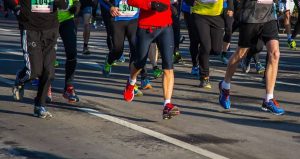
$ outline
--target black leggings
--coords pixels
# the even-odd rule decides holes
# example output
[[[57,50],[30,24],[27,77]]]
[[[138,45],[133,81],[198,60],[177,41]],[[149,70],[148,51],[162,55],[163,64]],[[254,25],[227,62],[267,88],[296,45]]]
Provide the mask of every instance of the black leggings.
[[[172,5],[171,6],[172,16],[173,24],[172,24],[174,35],[174,54],[179,50],[180,38],[180,22],[179,17],[178,6],[174,4]]]
[[[106,31],[107,35],[107,36],[106,40],[109,51],[113,50],[112,49],[112,40],[111,25],[111,17],[109,12],[101,5],[100,6],[101,12],[101,16],[102,16]]]
[[[189,48],[192,60],[193,67],[195,67],[199,65],[198,53],[199,47],[199,41],[195,24],[193,17],[193,14],[188,13],[184,13],[184,19],[187,27],[190,40],[190,46]]]
[[[223,38],[223,42],[230,43],[231,41],[232,34],[233,32],[233,28],[234,18],[232,15],[231,17],[227,15],[227,14],[226,10],[223,14],[223,16],[225,24],[225,34]]]
[[[296,24],[294,28],[294,31],[292,33],[292,37],[290,38],[294,39],[296,38],[296,37],[300,32],[300,11],[299,13],[300,7],[300,1],[298,0],[294,0],[294,2],[298,10],[298,18]]]
[[[224,31],[223,29],[224,27],[224,21],[222,17],[223,16],[207,16],[195,14],[193,14],[199,39],[200,44],[199,55],[199,63],[200,67],[199,72],[201,78],[210,76],[209,75],[209,54],[212,52],[217,53],[221,53],[222,51],[222,39]]]
[[[77,63],[77,49],[76,26],[73,18],[60,23],[59,32],[63,42],[65,50],[66,55],[65,74],[65,90],[67,86],[67,85],[73,83],[74,76]]]
[[[171,26],[166,27],[154,29],[152,30],[143,29],[139,28],[137,32],[137,38],[136,45],[137,49],[135,53],[132,56],[135,68],[140,69],[145,67],[147,60],[148,56],[149,48],[152,42],[156,40],[158,48],[161,54],[162,60],[162,68],[165,69],[173,69],[173,57],[174,43],[173,30]]]
[[[112,64],[115,60],[117,60],[121,57],[123,53],[125,37],[127,37],[129,44],[131,54],[133,51],[134,53],[136,49],[135,45],[137,26],[137,20],[123,21],[114,21],[113,18],[111,22],[112,36],[112,49],[109,53],[108,58],[107,60],[108,64]]]

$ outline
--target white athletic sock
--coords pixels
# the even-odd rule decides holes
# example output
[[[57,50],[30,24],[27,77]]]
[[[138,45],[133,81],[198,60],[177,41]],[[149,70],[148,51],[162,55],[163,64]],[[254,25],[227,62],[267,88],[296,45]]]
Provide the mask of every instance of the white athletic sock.
[[[137,80],[135,79],[131,79],[129,76],[129,81],[130,85],[135,85],[135,84]]]
[[[230,88],[230,83],[226,83],[224,80],[221,85],[223,89],[229,90]]]
[[[172,100],[168,99],[164,101],[164,106],[167,106],[165,105],[172,102],[170,101]]]
[[[266,94],[265,101],[267,102],[271,99],[273,99],[273,94]]]

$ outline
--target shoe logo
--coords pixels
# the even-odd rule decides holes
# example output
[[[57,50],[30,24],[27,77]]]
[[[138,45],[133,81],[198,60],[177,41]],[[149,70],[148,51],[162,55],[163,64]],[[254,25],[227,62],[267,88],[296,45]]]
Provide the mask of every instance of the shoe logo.
[[[32,41],[34,42],[28,42],[28,45],[34,47],[38,46],[37,45],[36,42]]]

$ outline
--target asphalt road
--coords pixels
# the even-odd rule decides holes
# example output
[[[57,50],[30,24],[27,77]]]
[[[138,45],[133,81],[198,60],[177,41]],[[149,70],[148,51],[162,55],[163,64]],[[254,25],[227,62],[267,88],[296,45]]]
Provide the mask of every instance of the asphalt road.
[[[80,98],[80,103],[70,104],[62,98],[62,92],[64,80],[64,64],[65,58],[62,42],[59,40],[57,57],[61,64],[56,71],[56,78],[52,85],[54,89],[54,102],[48,105],[49,111],[53,112],[54,118],[50,120],[42,120],[32,116],[33,106],[33,98],[36,92],[36,88],[30,84],[26,85],[25,99],[20,102],[14,101],[11,94],[11,87],[17,70],[23,65],[19,33],[16,20],[0,18],[0,158],[25,159],[136,159],[145,158],[150,159],[221,158],[246,159],[298,159],[300,155],[300,64],[300,51],[290,51],[286,46],[285,35],[281,35],[281,58],[275,95],[280,104],[286,111],[285,116],[276,116],[259,110],[265,90],[261,82],[261,75],[256,74],[254,67],[249,74],[245,74],[239,69],[234,78],[232,89],[232,109],[226,112],[218,105],[218,82],[223,78],[226,67],[220,62],[218,57],[211,56],[211,80],[214,87],[210,90],[205,90],[198,87],[200,81],[190,74],[191,64],[188,52],[188,38],[186,30],[182,29],[182,34],[187,38],[181,46],[184,62],[175,65],[175,84],[172,102],[180,107],[181,115],[170,120],[162,120],[162,96],[161,79],[152,80],[154,89],[143,91],[144,97],[136,97],[133,102],[127,103],[123,100],[122,91],[128,77],[128,48],[126,43],[125,53],[127,62],[113,67],[111,78],[104,78],[101,72],[101,67],[108,52],[106,45],[104,28],[92,29],[90,44],[91,55],[85,56],[81,54],[83,44],[82,39],[82,30],[79,28],[78,39],[78,65],[75,80],[76,90]],[[232,51],[236,47],[237,39],[236,34],[233,39]],[[262,62],[266,54],[264,51],[261,55]],[[151,65],[149,71],[151,75]]]

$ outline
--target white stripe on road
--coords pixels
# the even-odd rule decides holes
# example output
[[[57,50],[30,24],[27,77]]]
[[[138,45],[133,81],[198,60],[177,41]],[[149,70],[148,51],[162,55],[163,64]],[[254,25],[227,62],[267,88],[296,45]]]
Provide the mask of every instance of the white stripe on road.
[[[137,125],[118,118],[105,114],[102,113],[96,110],[88,108],[74,108],[76,109],[101,118],[120,125],[134,130],[148,135],[166,142],[177,146],[182,148],[196,153],[203,156],[213,159],[228,159],[228,158],[209,151],[193,145],[168,136],[158,132]],[[1,77],[0,78],[0,82],[7,83],[5,84],[13,85],[14,82],[5,78]]]
[[[93,109],[85,108],[76,108],[90,114],[101,118],[112,122],[126,127],[137,131],[148,135],[153,137],[164,141],[185,149],[196,153],[209,158],[216,159],[229,159],[225,157],[214,153],[209,151],[190,144],[179,140],[168,136],[158,132],[142,127],[137,125],[120,119],[106,114],[100,113],[100,112]]]

